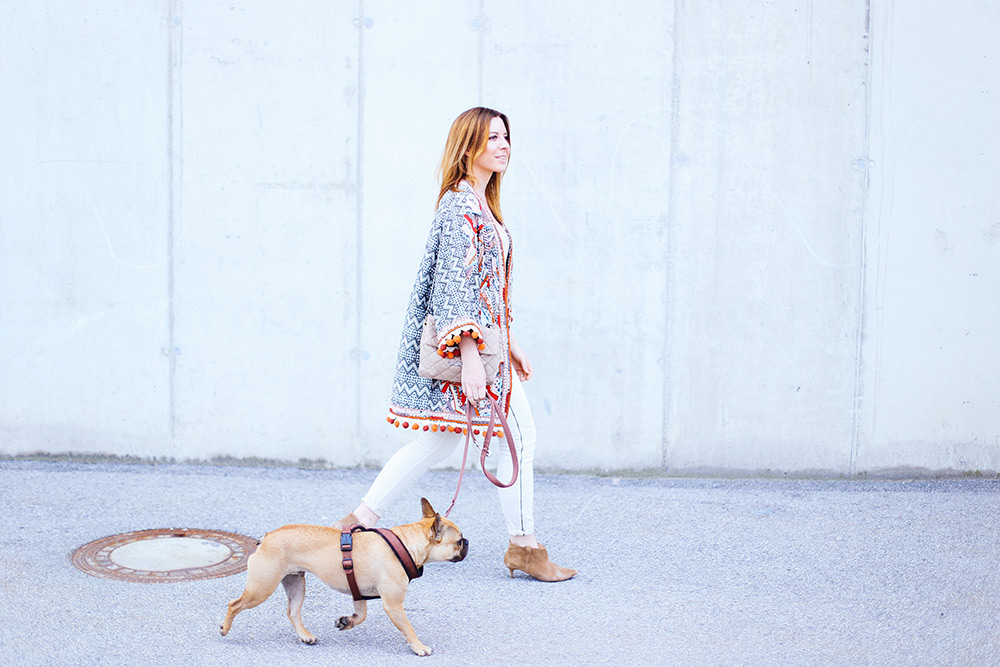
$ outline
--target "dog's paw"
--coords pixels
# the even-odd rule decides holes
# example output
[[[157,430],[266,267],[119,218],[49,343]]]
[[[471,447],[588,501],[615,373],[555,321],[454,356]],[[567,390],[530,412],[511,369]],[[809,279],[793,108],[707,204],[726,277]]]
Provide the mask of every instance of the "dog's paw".
[[[305,644],[310,645],[315,645],[317,641],[316,637],[310,634],[305,636],[300,636],[300,640]]]
[[[429,647],[418,641],[417,642],[411,643],[409,645],[411,649],[416,655],[421,656],[426,656],[432,654],[432,649]]]
[[[355,627],[352,615],[351,617],[345,616],[341,616],[336,622],[336,627],[341,631],[349,629]]]

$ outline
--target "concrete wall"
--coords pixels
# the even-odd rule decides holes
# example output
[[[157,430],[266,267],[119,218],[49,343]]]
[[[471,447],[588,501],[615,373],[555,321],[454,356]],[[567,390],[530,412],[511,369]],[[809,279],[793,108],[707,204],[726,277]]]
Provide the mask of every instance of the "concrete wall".
[[[863,221],[865,232],[865,281],[862,391],[860,395],[855,457],[857,470],[899,466],[988,471],[1000,470],[1000,217],[1000,133],[1000,45],[994,37],[1000,25],[1000,7],[986,2],[963,2],[942,13],[931,2],[904,9],[893,3],[873,3],[869,165],[870,183]]]
[[[985,2],[962,3],[941,14],[930,4],[776,2],[481,3],[458,0],[416,3],[299,1],[295,3],[96,0],[68,3],[13,0],[0,22],[0,146],[0,453],[64,452],[203,459],[221,456],[325,460],[337,465],[380,464],[405,440],[383,421],[401,318],[433,209],[437,160],[453,116],[480,103],[510,114],[514,158],[504,186],[504,210],[516,236],[515,328],[537,371],[528,389],[540,435],[540,467],[856,474],[894,470],[1000,472],[1000,361],[993,343],[1000,331],[1000,204],[997,193],[1000,10]]]

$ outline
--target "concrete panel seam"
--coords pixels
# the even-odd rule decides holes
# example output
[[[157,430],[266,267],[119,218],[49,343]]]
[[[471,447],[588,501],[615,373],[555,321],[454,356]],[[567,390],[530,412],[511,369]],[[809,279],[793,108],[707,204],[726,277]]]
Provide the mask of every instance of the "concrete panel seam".
[[[666,38],[672,39],[670,102],[670,150],[667,187],[667,209],[665,239],[665,274],[667,282],[664,292],[665,341],[662,409],[661,454],[661,469],[668,470],[670,451],[670,422],[673,399],[672,386],[673,337],[670,331],[674,320],[674,300],[672,294],[674,264],[671,260],[672,237],[675,224],[675,196],[676,192],[674,172],[679,151],[678,141],[679,133],[681,79],[680,75],[681,41],[679,37],[683,0],[677,0],[674,5],[673,25],[665,34]]]
[[[863,338],[865,327],[867,268],[867,208],[870,184],[869,157],[871,150],[871,122],[872,94],[871,87],[872,79],[871,6],[870,0],[866,0],[865,31],[866,51],[865,74],[864,141],[865,159],[862,205],[860,213],[860,273],[858,291],[858,311],[855,341],[855,369],[852,420],[852,433],[849,457],[849,475],[853,477],[857,474],[857,462],[861,436],[860,428],[863,375]]]
[[[181,83],[183,60],[183,31],[181,17],[182,0],[171,0],[169,8],[168,33],[167,157],[169,178],[168,182],[167,247],[167,347],[165,352],[168,359],[168,430],[170,455],[174,454],[176,443],[176,357],[177,345],[175,336],[176,326],[175,297],[175,231],[182,213],[183,179],[183,92]]]
[[[478,9],[478,14],[479,28],[477,31],[477,43],[478,57],[477,70],[478,104],[482,107],[484,96],[484,80],[483,76],[485,55],[485,28],[484,5],[483,0],[479,0]]]
[[[364,33],[366,26],[364,0],[359,0],[357,27],[358,33],[357,112],[356,195],[355,270],[355,345],[358,352],[355,356],[355,377],[359,384],[363,371],[361,306],[363,288],[362,284],[364,205],[364,170],[365,124]],[[363,426],[362,401],[356,401],[355,439],[360,439]]]

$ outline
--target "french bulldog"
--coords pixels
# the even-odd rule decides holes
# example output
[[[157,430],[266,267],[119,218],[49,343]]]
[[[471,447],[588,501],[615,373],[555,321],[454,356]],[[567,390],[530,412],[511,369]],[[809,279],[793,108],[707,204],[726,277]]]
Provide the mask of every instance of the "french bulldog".
[[[309,572],[340,593],[351,594],[344,568],[341,547],[341,531],[336,528],[314,525],[287,525],[266,534],[248,561],[245,589],[242,595],[229,603],[220,631],[224,637],[229,631],[235,616],[242,611],[259,605],[271,596],[280,581],[288,597],[287,614],[300,640],[313,645],[317,639],[302,625],[301,610],[305,593],[305,572]],[[418,655],[429,655],[433,651],[419,640],[404,611],[403,604],[409,581],[402,565],[385,540],[375,532],[359,531],[352,534],[354,573],[361,595],[381,597],[384,609],[392,622],[404,635],[411,650]],[[427,562],[462,561],[468,553],[468,542],[454,523],[436,512],[428,501],[421,498],[422,518],[415,522],[393,527],[392,531],[400,538],[418,568]],[[341,631],[361,625],[367,614],[367,600],[356,600],[353,615],[341,617],[336,624]]]

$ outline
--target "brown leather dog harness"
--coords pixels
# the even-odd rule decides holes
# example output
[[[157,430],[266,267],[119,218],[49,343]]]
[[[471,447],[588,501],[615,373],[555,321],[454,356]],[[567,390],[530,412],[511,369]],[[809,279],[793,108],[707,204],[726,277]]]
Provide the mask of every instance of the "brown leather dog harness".
[[[361,524],[354,524],[342,528],[341,541],[341,547],[343,558],[343,567],[354,601],[376,599],[381,596],[362,596],[356,581],[352,554],[353,546],[353,533],[359,531],[374,532],[384,539],[396,556],[410,581],[423,575],[423,567],[417,567],[405,546],[397,535],[390,530],[378,528],[366,528]]]

